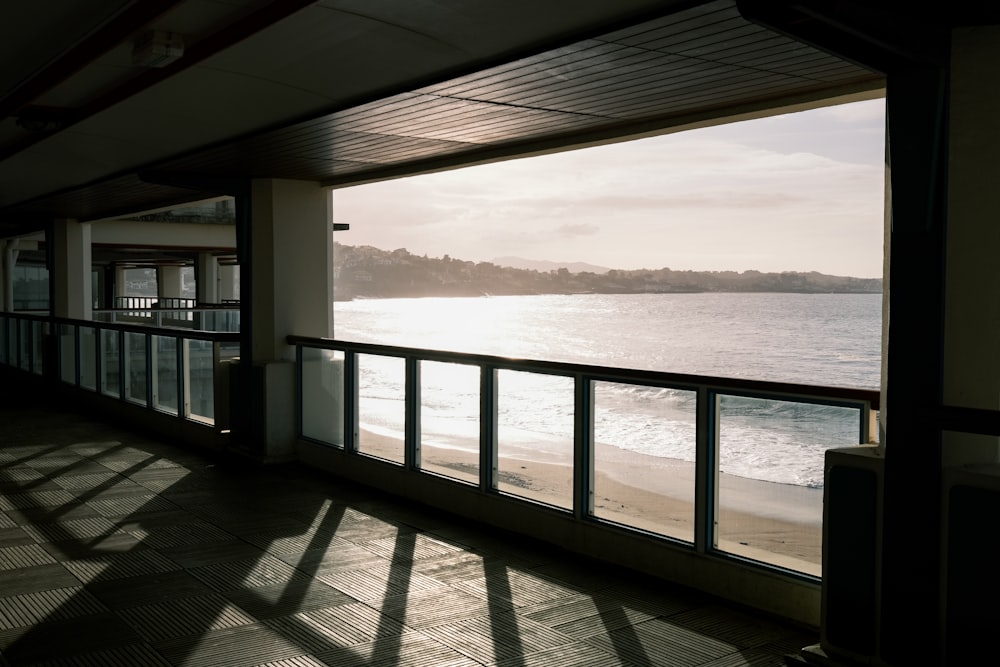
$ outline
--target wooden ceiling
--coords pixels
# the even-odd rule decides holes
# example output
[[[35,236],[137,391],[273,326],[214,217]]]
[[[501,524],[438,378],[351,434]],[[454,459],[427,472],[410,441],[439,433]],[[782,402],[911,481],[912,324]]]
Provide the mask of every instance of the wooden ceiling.
[[[0,70],[0,83],[9,87],[0,100],[0,233],[9,236],[54,218],[98,219],[223,194],[227,184],[251,178],[292,178],[339,186],[679,129],[842,99],[881,95],[883,75],[745,19],[733,0],[702,2],[563,0],[544,3],[437,0],[286,2],[158,2],[159,7],[110,0],[98,4],[106,13],[103,25],[91,20],[81,37],[61,36],[63,49],[32,56],[19,71]],[[181,59],[167,68],[137,72],[125,65],[133,36],[151,26],[187,32],[190,43]],[[53,119],[51,128],[28,133],[23,127],[32,114]],[[57,4],[70,16],[85,3],[67,0]],[[102,31],[113,46],[91,36]],[[28,49],[24,39],[10,48]],[[0,18],[14,11],[6,4]]]

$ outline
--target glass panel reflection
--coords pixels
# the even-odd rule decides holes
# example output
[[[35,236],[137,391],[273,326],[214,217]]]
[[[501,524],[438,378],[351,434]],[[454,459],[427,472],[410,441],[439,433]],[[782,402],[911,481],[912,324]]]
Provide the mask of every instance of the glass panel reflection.
[[[154,374],[153,379],[153,408],[171,414],[178,414],[179,401],[178,392],[178,358],[177,338],[165,336],[152,336],[153,361],[151,368]]]
[[[195,340],[185,339],[184,343],[185,357],[185,389],[186,405],[185,416],[191,419],[207,423],[214,423],[215,411],[215,369],[213,355],[214,345],[212,341],[206,340]]]
[[[464,364],[423,361],[420,368],[421,386],[421,468],[448,477],[478,485],[480,473],[479,421],[480,401],[480,371],[478,367]]]
[[[96,356],[96,344],[97,336],[96,331],[93,327],[79,326],[80,374],[80,387],[96,391],[97,385]]]
[[[101,350],[101,392],[105,395],[117,398],[121,396],[120,377],[120,360],[119,335],[117,331],[109,330],[100,330]]]
[[[344,447],[344,362],[345,356],[343,352],[310,348],[302,348],[302,435],[338,447]]]
[[[359,391],[359,434],[358,451],[370,455],[397,463],[404,463],[405,385],[405,360],[401,358],[366,354],[357,356]]]
[[[59,334],[60,356],[60,376],[63,382],[76,385],[76,361],[75,326],[67,324],[58,325]]]
[[[594,382],[594,516],[690,542],[694,539],[696,393],[692,391],[610,382]]]
[[[825,451],[829,448],[856,445],[859,438],[859,410],[852,408],[735,396],[721,396],[720,403],[718,508],[717,549],[817,576],[821,571],[823,479]]]
[[[44,330],[44,323],[40,321],[32,321],[32,338],[33,342],[32,349],[32,371],[36,374],[41,376],[44,372],[43,350]]]
[[[498,374],[498,490],[566,509],[572,509],[573,452],[574,434],[574,382],[572,378],[519,371],[501,370]]]
[[[125,342],[124,358],[125,372],[125,397],[128,401],[145,405],[147,401],[147,381],[146,336],[140,333],[124,332]]]

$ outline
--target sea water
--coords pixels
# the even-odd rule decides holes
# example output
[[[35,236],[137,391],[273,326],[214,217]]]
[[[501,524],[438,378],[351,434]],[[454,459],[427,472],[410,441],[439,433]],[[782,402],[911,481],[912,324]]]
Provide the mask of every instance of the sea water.
[[[458,298],[368,299],[334,303],[334,337],[342,340],[666,372],[869,389],[879,388],[881,340],[881,294],[692,293],[680,294],[499,296]],[[822,453],[826,448],[858,444],[858,411],[840,407],[726,396],[721,398],[720,465],[723,472],[768,481],[815,487],[822,486]],[[680,389],[602,382],[596,385],[595,433],[598,440],[614,447],[654,456],[694,461],[694,392]],[[566,457],[566,431],[572,432],[572,379],[501,370],[499,418],[507,429],[501,434],[525,455],[550,460]],[[479,385],[475,367],[425,363],[422,369],[422,437],[435,446],[475,449],[478,437]],[[402,361],[364,355],[361,392],[363,429],[402,437]]]

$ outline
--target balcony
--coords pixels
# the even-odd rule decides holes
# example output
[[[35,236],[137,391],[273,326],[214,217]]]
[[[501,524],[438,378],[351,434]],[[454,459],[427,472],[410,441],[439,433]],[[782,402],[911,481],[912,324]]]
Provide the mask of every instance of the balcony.
[[[292,336],[286,341],[297,349],[297,459],[304,464],[437,509],[655,577],[663,577],[747,604],[758,605],[764,588],[769,612],[807,624],[817,625],[822,568],[823,454],[829,448],[873,442],[878,392],[514,359]],[[239,334],[110,322],[52,319],[37,315],[8,314],[0,317],[0,363],[31,376],[54,375],[78,406],[112,411],[118,418],[219,451],[230,450],[230,425],[244,423],[247,409],[231,400],[232,360],[239,356]],[[801,436],[801,422],[813,424],[814,471],[795,484],[768,477],[775,460],[763,449],[746,451],[746,434],[755,433],[755,442],[778,442]],[[641,424],[640,438],[675,438],[669,457],[614,446],[619,424]],[[544,433],[524,421],[534,396],[547,396]],[[744,596],[729,589],[736,583],[755,592]]]
[[[46,403],[17,383],[0,384],[0,420],[3,436],[0,459],[0,665],[109,664],[148,665],[468,665],[784,665],[783,657],[816,640],[812,632],[695,592],[577,556],[561,549],[296,466],[264,468],[202,450],[186,449]]]
[[[825,449],[873,442],[875,437],[879,392],[663,373],[294,337],[287,340],[298,347],[301,455],[312,463],[369,479],[386,479],[387,489],[404,485],[422,498],[444,493],[442,502],[473,514],[500,498],[520,517],[506,527],[525,526],[520,510],[549,527],[543,530],[598,532],[647,538],[663,545],[816,581],[822,570],[822,474]],[[774,479],[774,458],[745,449],[750,431],[775,441],[792,438],[794,446],[812,445],[812,472],[804,471],[804,483],[783,483]],[[673,439],[670,458],[615,447],[611,434],[621,434],[623,421],[647,439]],[[528,423],[533,404],[545,400],[544,425]]]

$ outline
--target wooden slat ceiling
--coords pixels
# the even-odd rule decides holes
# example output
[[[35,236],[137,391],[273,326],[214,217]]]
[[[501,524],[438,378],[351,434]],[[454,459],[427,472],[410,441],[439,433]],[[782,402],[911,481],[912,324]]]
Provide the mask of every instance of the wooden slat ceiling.
[[[884,82],[878,74],[761,27],[743,19],[732,0],[716,0],[583,41],[473,73],[234,140],[147,166],[153,171],[193,178],[285,178],[311,180],[338,186],[661,131],[840,96],[880,90]],[[183,190],[147,183],[132,173],[114,179],[22,204],[0,212],[0,219],[19,216],[23,219],[62,217],[94,219],[131,209],[139,210],[185,198]]]

